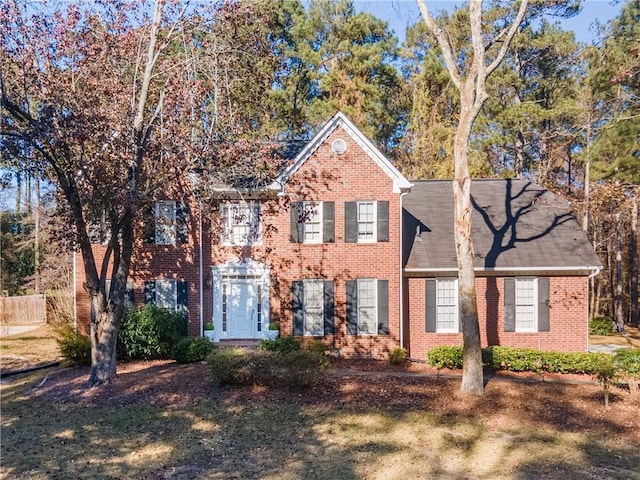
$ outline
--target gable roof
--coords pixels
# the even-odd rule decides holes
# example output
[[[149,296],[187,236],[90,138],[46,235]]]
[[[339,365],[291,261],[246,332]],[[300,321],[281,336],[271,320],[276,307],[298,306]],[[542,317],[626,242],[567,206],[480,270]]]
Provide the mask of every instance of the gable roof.
[[[472,239],[474,246],[475,270],[485,272],[510,272],[521,275],[547,273],[585,275],[598,272],[602,265],[571,211],[569,202],[533,183],[517,179],[493,179],[489,180],[473,180],[471,188],[472,204]],[[403,263],[406,272],[415,274],[457,272],[457,266],[454,237],[454,205],[451,181],[420,181],[415,183],[411,193],[404,198]]]
[[[296,156],[290,166],[271,184],[271,188],[283,189],[290,177],[296,173],[309,158],[329,136],[336,128],[341,127],[369,156],[393,181],[394,192],[399,193],[409,190],[412,185],[380,151],[342,112],[338,112],[323,127],[302,149]]]

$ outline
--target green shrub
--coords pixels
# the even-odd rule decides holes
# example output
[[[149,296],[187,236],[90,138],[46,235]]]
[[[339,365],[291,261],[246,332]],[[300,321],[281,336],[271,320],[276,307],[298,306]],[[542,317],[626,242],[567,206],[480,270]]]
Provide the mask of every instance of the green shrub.
[[[612,334],[612,318],[608,317],[594,317],[589,322],[589,335],[596,335],[607,336]]]
[[[204,330],[214,330],[214,324],[212,321],[208,321],[204,323]]]
[[[278,322],[270,322],[268,325],[268,330],[274,331],[280,329],[280,326]]]
[[[62,323],[56,330],[57,338],[56,338],[62,357],[77,366],[91,365],[91,343],[89,338],[76,331],[70,323]]]
[[[429,351],[427,355],[427,362],[438,369],[448,368],[449,369],[460,369],[463,365],[463,346],[439,346]]]
[[[305,351],[313,353],[324,356],[328,354],[331,349],[331,347],[325,343],[320,340],[313,340],[305,344],[304,349]]]
[[[268,366],[269,361],[267,352],[255,351],[250,351],[237,348],[219,348],[213,350],[206,359],[214,380],[215,384],[219,386],[232,385],[247,385],[264,383],[271,370]]]
[[[302,350],[298,351],[292,351],[274,355],[270,355],[272,363],[268,366],[272,368],[268,375],[267,383],[278,385],[284,385],[294,388],[304,388],[309,386],[319,378],[321,371],[327,367],[329,362],[325,354],[317,351]]]
[[[214,348],[214,344],[205,337],[187,337],[182,339],[172,348],[172,358],[176,360],[177,363],[191,363],[205,360]]]
[[[640,349],[622,349],[616,351],[613,359],[613,363],[622,375],[635,378],[640,378]]]
[[[407,363],[408,357],[407,350],[404,348],[397,347],[392,349],[389,353],[389,362],[393,365],[401,365]]]
[[[328,364],[328,359],[322,354],[305,350],[283,352],[269,351],[253,351],[238,349],[221,348],[215,350],[206,358],[216,385],[220,386],[231,385],[247,385],[258,384],[276,386],[286,386],[300,388],[308,386],[318,378],[320,373]]]
[[[278,337],[274,339],[270,339],[262,340],[259,346],[261,350],[270,352],[274,352],[282,354],[301,350],[301,344],[299,340],[292,336],[286,336],[284,337]]]
[[[562,352],[551,352],[532,349],[491,346],[482,350],[483,365],[493,370],[504,370],[518,372],[556,373],[566,373],[595,375],[609,356],[603,353],[594,353],[578,352],[574,353]],[[463,349],[459,346],[443,346],[435,348],[428,352],[427,356],[429,364],[439,369],[445,368],[458,369],[463,368]]]
[[[118,333],[118,342],[121,348],[120,355],[130,359],[163,359],[170,358],[173,347],[180,341],[184,320],[183,315],[167,309],[160,308],[151,304],[140,307],[134,307],[126,312]]]

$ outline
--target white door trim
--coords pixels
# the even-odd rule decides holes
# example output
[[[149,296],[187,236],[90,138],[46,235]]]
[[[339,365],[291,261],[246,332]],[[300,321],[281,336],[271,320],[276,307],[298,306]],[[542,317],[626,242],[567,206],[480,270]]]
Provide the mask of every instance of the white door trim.
[[[248,259],[238,261],[232,261],[212,267],[213,305],[213,314],[214,332],[213,341],[217,342],[223,339],[241,338],[234,335],[227,323],[229,319],[224,317],[230,312],[223,312],[223,297],[223,288],[228,292],[232,282],[245,281],[251,283],[255,287],[253,291],[256,298],[256,303],[250,338],[257,339],[266,338],[270,316],[269,301],[269,291],[270,282],[269,267],[264,264]],[[257,301],[258,291],[260,291],[260,304],[258,309]],[[260,322],[258,322],[258,310]]]

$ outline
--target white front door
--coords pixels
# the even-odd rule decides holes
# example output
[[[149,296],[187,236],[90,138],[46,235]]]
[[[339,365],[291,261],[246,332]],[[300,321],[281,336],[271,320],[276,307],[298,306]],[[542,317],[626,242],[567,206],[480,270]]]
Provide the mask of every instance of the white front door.
[[[256,282],[249,279],[245,280],[230,280],[228,288],[227,307],[227,325],[229,337],[246,339],[250,338],[254,338],[257,321],[257,305]]]

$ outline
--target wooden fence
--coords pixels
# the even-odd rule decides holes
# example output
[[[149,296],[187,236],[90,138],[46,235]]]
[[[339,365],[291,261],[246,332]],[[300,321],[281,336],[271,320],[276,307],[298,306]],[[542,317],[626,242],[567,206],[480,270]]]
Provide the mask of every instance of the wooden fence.
[[[9,297],[0,297],[0,324],[7,325],[28,325],[46,323],[46,298],[44,294],[37,295],[33,295]]]

